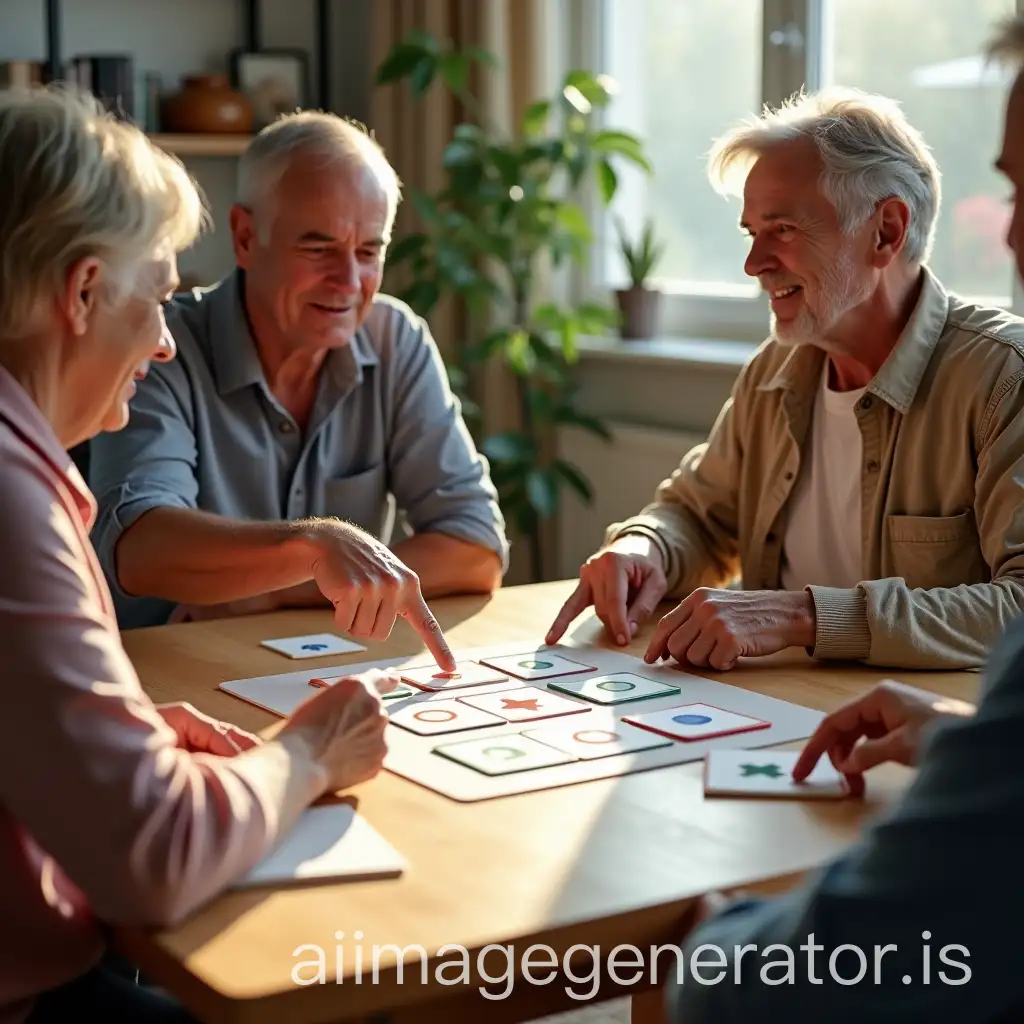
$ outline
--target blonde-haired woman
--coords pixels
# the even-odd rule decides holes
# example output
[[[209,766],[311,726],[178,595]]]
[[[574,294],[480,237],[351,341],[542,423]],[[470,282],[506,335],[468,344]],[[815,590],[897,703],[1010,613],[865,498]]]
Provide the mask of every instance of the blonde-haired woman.
[[[133,127],[109,117],[92,98],[62,89],[0,92],[0,679],[5,729],[0,744],[0,1024],[82,1019],[94,1013],[106,1020],[188,1020],[172,1000],[133,984],[105,967],[103,936],[111,925],[167,925],[182,918],[252,867],[319,795],[365,781],[379,771],[385,751],[381,692],[395,682],[382,674],[345,680],[304,704],[270,742],[202,716],[188,705],[156,708],[144,694],[121,645],[110,596],[88,539],[96,504],[66,451],[94,434],[125,425],[135,380],[153,359],[173,359],[174,345],[163,326],[162,305],[177,285],[176,254],[196,239],[205,217],[200,197],[183,168]]]

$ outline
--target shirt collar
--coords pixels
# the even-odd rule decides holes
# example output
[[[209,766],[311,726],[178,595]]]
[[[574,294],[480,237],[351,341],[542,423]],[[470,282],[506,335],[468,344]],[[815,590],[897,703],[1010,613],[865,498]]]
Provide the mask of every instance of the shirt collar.
[[[923,266],[921,291],[913,312],[897,343],[866,389],[886,401],[903,415],[909,410],[931,358],[947,323],[949,312],[949,295],[930,269]],[[817,385],[825,354],[815,346],[799,346],[792,351],[771,379],[758,388],[764,391],[776,390],[801,391]]]
[[[244,272],[239,268],[213,288],[209,296],[212,306],[210,319],[212,360],[219,395],[224,396],[249,386],[257,385],[267,389],[266,380],[243,303]],[[380,359],[370,340],[365,322],[354,335],[349,345],[331,350],[324,362],[324,371],[331,386],[341,394],[350,386],[362,383],[364,367],[377,365]]]
[[[23,387],[4,367],[0,365],[0,420],[6,421],[17,435],[40,457],[50,464],[71,493],[87,531],[91,530],[97,515],[96,501],[74,461],[60,442],[52,426]]]

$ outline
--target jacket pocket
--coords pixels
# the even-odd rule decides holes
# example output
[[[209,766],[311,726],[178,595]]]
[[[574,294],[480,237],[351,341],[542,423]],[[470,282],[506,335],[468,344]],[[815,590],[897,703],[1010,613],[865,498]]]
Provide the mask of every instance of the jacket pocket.
[[[972,511],[950,516],[889,515],[887,521],[895,574],[903,578],[910,588],[954,587],[963,584],[989,582],[990,573],[981,553]]]

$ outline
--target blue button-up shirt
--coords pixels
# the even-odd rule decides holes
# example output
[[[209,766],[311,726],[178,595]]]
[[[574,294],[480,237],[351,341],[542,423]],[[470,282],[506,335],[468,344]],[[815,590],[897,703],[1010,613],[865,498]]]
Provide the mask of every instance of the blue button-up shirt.
[[[244,278],[239,271],[212,288],[174,297],[166,317],[179,351],[175,361],[153,364],[131,402],[131,420],[124,430],[100,435],[92,441],[90,478],[100,509],[92,537],[113,592],[122,629],[165,622],[175,606],[164,600],[130,597],[118,586],[113,553],[121,533],[149,509],[166,506],[194,509],[246,520],[292,520],[309,516],[338,516],[389,542],[399,509],[413,532],[441,532],[494,549],[507,569],[508,549],[503,520],[485,458],[477,452],[448,383],[442,360],[427,327],[401,302],[378,295],[367,318],[348,346],[330,351],[322,367],[313,411],[305,432],[269,390],[240,299]]]

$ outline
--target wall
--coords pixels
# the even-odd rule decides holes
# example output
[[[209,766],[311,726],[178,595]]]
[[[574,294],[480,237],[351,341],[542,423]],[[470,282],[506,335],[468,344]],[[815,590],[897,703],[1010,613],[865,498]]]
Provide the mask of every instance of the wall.
[[[228,51],[239,46],[243,38],[242,5],[235,0],[63,0],[61,51],[65,61],[76,55],[124,53],[134,55],[137,73],[159,72],[169,93],[176,90],[181,76],[191,72],[226,71]],[[369,117],[372,70],[370,66],[371,0],[346,0],[331,4],[332,109],[363,121]],[[234,192],[235,158],[185,158],[184,162],[200,184],[213,213],[214,229],[180,260],[180,271],[211,282],[231,269],[232,259],[226,216]],[[260,9],[261,43],[265,48],[283,47],[304,49],[309,53],[311,82],[315,93],[317,79],[314,0],[263,0]],[[0,0],[0,60],[46,60],[44,0]]]
[[[733,386],[740,369],[755,349],[755,345],[724,341],[615,342],[594,340],[581,342],[581,358],[576,374],[581,409],[606,421],[615,436],[612,444],[574,430],[561,433],[558,453],[578,465],[591,482],[595,497],[589,506],[571,492],[565,492],[559,514],[557,576],[568,579],[577,576],[580,564],[601,544],[605,526],[640,510],[653,499],[655,487],[675,469],[682,456],[695,444],[705,440]]]

